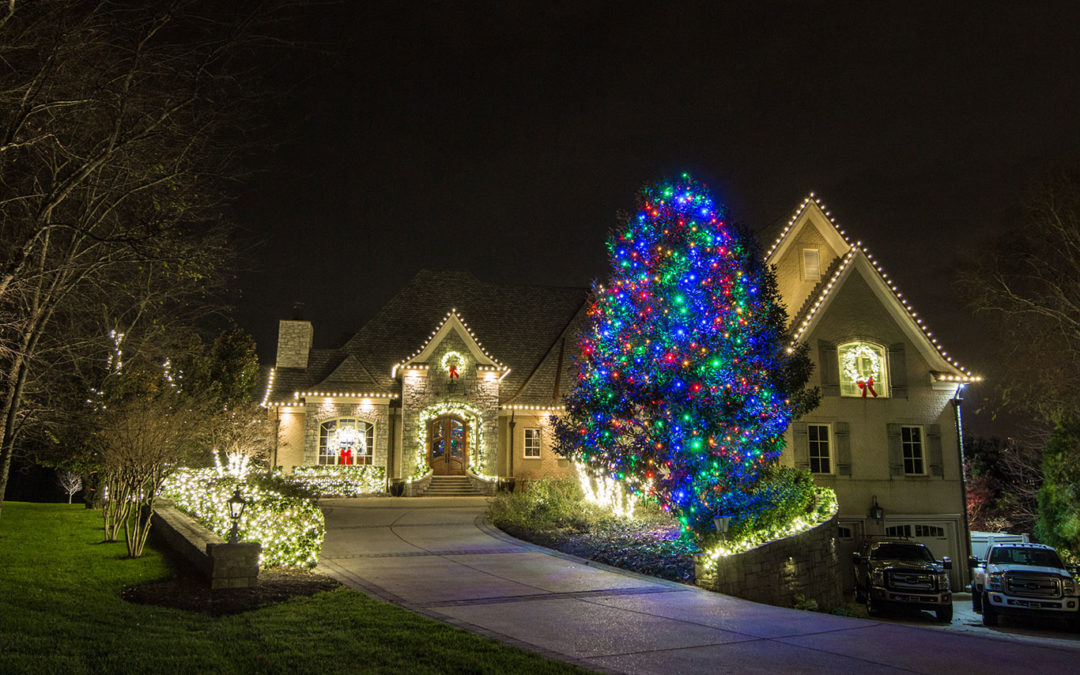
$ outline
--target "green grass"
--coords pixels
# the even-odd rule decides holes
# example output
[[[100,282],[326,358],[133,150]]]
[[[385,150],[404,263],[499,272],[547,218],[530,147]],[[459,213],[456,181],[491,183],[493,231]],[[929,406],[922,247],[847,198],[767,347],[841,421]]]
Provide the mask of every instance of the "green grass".
[[[475,635],[343,588],[240,614],[218,617],[122,601],[117,595],[126,586],[169,577],[172,572],[164,557],[149,545],[143,559],[127,560],[124,543],[101,543],[100,514],[77,505],[6,502],[0,522],[0,673],[114,673],[263,672],[268,673],[399,672],[580,672],[570,666]]]

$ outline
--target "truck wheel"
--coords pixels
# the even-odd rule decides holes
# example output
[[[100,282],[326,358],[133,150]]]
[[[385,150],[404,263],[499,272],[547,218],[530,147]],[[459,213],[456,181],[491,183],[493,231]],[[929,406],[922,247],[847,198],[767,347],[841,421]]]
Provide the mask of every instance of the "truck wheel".
[[[975,589],[972,593],[972,610],[976,613],[982,613],[982,597],[981,590]]]
[[[984,593],[981,600],[983,625],[992,627],[998,625],[998,614],[990,602],[988,596]]]
[[[940,608],[935,611],[936,617],[939,622],[947,623],[951,623],[953,616],[953,608],[951,604],[949,606]]]
[[[870,593],[865,593],[865,604],[868,615],[872,617],[880,615],[880,605],[875,601]]]

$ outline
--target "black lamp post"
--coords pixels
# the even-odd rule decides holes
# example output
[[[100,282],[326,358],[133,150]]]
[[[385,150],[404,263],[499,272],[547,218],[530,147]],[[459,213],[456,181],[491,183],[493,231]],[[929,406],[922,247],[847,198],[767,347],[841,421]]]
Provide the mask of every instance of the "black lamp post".
[[[230,516],[233,522],[229,537],[229,543],[234,544],[238,543],[239,529],[238,522],[243,513],[247,502],[241,495],[238,486],[228,502]]]

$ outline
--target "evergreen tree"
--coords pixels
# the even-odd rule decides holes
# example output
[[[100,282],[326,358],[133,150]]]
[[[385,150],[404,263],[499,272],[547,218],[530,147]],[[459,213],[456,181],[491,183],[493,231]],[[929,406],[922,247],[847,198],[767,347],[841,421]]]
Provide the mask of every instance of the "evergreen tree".
[[[1056,425],[1043,451],[1043,484],[1038,496],[1039,519],[1036,525],[1035,532],[1039,540],[1054,547],[1074,560],[1080,557],[1080,423],[1069,420],[1065,420]]]
[[[608,244],[611,274],[607,284],[595,286],[579,363],[579,382],[568,397],[566,416],[555,422],[560,452],[585,465],[595,474],[618,480],[640,498],[654,499],[678,516],[686,531],[707,532],[714,516],[725,515],[738,519],[764,508],[762,491],[754,492],[763,471],[783,450],[783,434],[792,418],[816,406],[817,391],[804,389],[812,367],[803,348],[789,348],[786,337],[786,313],[779,300],[774,279],[753,237],[730,224],[705,187],[684,174],[680,180],[643,187],[638,213],[610,234]]]

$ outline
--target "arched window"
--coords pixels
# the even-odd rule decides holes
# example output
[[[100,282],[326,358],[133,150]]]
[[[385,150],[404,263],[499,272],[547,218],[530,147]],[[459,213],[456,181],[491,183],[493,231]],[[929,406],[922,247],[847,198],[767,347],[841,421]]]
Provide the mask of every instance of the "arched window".
[[[837,349],[840,374],[840,392],[842,396],[877,398],[889,396],[887,371],[886,350],[882,346],[867,342],[853,342],[841,345]]]
[[[320,428],[319,457],[319,465],[371,465],[372,455],[374,443],[374,425],[365,421],[352,418],[339,418],[323,422]]]

